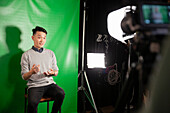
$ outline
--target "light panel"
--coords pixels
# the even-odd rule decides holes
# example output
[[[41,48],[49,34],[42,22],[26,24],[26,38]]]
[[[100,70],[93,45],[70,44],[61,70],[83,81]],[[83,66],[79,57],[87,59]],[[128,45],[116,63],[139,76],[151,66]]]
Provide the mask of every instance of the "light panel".
[[[105,68],[105,54],[103,53],[87,53],[87,64],[88,68]]]

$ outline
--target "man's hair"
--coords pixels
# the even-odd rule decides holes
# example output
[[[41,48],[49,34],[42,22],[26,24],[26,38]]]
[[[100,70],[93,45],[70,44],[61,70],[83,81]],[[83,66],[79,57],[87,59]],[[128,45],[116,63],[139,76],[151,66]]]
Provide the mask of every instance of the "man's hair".
[[[47,32],[44,28],[37,26],[33,29],[32,28],[33,36],[37,31],[41,31],[47,34]]]

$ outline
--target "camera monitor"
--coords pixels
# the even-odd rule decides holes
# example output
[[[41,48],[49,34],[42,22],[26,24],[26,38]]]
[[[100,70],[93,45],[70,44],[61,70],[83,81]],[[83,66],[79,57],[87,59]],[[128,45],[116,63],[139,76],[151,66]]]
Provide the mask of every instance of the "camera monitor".
[[[141,3],[139,7],[140,9],[140,16],[141,24],[145,27],[150,27],[165,28],[170,27],[170,5],[166,4],[156,3]]]

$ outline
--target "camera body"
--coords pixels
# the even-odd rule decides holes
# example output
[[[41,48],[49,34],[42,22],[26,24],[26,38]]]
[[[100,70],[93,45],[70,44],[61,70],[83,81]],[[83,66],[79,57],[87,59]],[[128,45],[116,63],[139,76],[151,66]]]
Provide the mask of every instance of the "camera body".
[[[167,35],[169,34],[168,30],[170,27],[170,4],[163,3],[159,2],[141,2],[137,4],[136,9],[137,10],[130,9],[130,11],[126,13],[126,15],[123,19],[121,23],[121,27],[123,31],[126,35],[130,35],[134,33],[139,31],[144,33],[149,32],[150,35]]]

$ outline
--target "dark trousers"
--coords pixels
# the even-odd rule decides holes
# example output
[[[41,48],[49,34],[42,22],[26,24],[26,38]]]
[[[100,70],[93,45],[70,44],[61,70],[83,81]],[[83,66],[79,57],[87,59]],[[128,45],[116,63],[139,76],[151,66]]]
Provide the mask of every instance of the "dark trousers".
[[[65,95],[65,94],[64,90],[57,85],[55,84],[51,84],[51,85],[40,87],[33,87],[28,89],[28,113],[37,113],[37,107],[41,98],[44,97],[50,97],[54,98],[54,101],[52,109],[52,113],[58,113],[58,112],[61,108],[61,106],[63,102]]]

